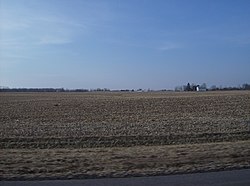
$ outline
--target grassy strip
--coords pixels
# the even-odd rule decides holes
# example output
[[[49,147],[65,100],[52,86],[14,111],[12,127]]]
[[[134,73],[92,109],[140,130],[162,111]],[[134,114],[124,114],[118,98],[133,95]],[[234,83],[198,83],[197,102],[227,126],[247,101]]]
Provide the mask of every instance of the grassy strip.
[[[250,140],[245,141],[212,143],[161,146],[144,146],[126,147],[104,148],[64,149],[0,149],[0,180],[8,180],[47,179],[96,178],[101,177],[122,177],[133,176],[160,175],[184,173],[222,170],[244,168],[250,167]]]

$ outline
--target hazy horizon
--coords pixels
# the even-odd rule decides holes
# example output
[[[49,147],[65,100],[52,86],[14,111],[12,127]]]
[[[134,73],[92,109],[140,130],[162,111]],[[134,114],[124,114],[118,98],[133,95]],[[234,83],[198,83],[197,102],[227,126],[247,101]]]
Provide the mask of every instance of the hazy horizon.
[[[221,86],[238,86],[244,83],[250,83],[250,1],[246,0],[235,1],[231,0],[156,0],[129,0],[125,1],[113,0],[70,0],[0,0],[0,86],[7,86],[13,88],[41,88],[45,87],[74,89],[79,88],[93,89],[98,88],[121,89],[173,89],[177,86],[193,83]]]

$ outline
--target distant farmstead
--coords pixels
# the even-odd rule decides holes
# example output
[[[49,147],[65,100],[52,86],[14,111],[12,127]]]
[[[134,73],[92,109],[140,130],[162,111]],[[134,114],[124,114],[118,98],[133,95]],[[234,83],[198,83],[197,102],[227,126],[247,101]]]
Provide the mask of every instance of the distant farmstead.
[[[200,85],[199,85],[192,83],[193,84],[188,83],[188,84],[181,87],[180,85],[180,87],[176,87],[175,90],[176,91],[193,91],[202,92],[207,91],[207,87],[205,83],[204,83]]]
[[[199,91],[197,92],[201,91],[202,92],[207,91],[206,84],[205,86],[203,85],[199,86],[201,85],[196,85],[196,91]]]

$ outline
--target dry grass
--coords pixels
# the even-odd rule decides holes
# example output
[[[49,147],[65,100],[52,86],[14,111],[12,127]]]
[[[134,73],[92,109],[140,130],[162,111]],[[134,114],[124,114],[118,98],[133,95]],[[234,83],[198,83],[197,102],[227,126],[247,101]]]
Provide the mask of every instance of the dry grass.
[[[214,170],[228,168],[250,167],[249,155],[250,125],[250,91],[232,91],[230,92],[181,93],[40,93],[0,93],[0,171],[1,179],[24,178],[55,178],[115,176],[148,175]]]
[[[198,172],[220,170],[245,168],[250,166],[250,141],[241,141],[237,142],[230,142],[203,144],[183,145],[157,146],[137,146],[133,147],[97,148],[73,149],[11,149],[0,150],[0,179],[59,179],[82,178],[113,177],[139,176],[152,175],[160,175],[181,173]]]

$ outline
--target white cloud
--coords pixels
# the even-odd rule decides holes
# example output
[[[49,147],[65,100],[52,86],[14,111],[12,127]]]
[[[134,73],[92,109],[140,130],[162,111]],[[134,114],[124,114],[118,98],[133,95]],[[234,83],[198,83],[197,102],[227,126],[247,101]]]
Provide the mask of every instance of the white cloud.
[[[83,34],[85,28],[82,24],[77,22],[73,20],[68,20],[65,17],[45,16],[34,15],[30,17],[26,16],[20,19],[16,16],[12,15],[5,15],[3,20],[1,18],[1,35],[0,39],[1,45],[4,49],[18,48],[19,46],[24,47],[30,47],[36,45],[62,44],[73,42],[76,35]]]
[[[39,44],[43,45],[50,44],[66,44],[72,42],[72,40],[71,39],[66,37],[55,36],[49,35],[51,36],[46,36],[42,37],[38,43]]]
[[[1,21],[2,23],[0,25],[1,25],[1,29],[4,30],[18,30],[27,29],[29,27],[29,23],[28,23],[24,21],[20,21],[8,20],[4,20],[6,21]]]
[[[156,49],[163,51],[168,51],[169,50],[181,48],[182,47],[178,44],[176,43],[167,43],[158,48]]]
[[[223,39],[231,43],[232,43],[236,46],[245,46],[250,44],[250,35],[248,34],[243,34],[239,35],[238,33],[238,35],[227,37],[226,37]]]
[[[56,16],[58,17],[54,16],[39,16],[31,19],[35,22],[41,22],[49,24],[52,24],[56,26],[65,26],[75,28],[81,29],[85,29],[86,27],[87,26],[81,23],[79,23],[71,19],[72,20],[68,20],[68,18],[66,17],[60,16],[62,17]]]

